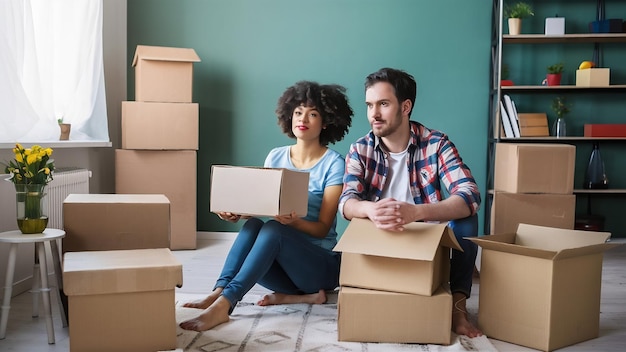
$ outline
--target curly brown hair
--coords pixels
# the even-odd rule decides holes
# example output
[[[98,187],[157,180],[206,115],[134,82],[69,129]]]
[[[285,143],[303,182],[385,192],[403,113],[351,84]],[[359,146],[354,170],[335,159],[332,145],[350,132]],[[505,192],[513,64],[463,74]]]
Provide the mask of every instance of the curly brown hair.
[[[296,138],[292,130],[292,118],[294,110],[298,107],[302,105],[309,107],[315,107],[319,112],[322,117],[324,129],[320,133],[320,144],[325,146],[342,140],[347,133],[351,123],[353,112],[348,102],[348,98],[345,94],[346,89],[342,86],[334,84],[321,85],[316,82],[308,81],[299,81],[287,89],[278,100],[277,108],[275,112],[278,118],[278,125],[281,126],[283,133],[287,134],[290,138]]]

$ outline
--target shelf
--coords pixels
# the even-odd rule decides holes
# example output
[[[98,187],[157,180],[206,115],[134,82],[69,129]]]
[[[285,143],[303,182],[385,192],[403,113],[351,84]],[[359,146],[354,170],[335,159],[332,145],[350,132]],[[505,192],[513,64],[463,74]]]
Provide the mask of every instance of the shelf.
[[[543,141],[548,141],[552,142],[563,141],[563,142],[570,141],[626,141],[626,137],[588,137],[580,136],[562,137],[547,136],[543,137],[525,137],[513,138],[501,137],[500,140],[502,142],[522,142],[526,141],[530,142]]]
[[[626,194],[626,189],[574,189],[573,192],[575,194],[604,194],[608,195],[617,194]]]
[[[544,86],[542,85],[519,85],[515,86],[504,86],[500,87],[501,91],[506,92],[531,92],[535,93],[540,92],[560,92],[564,91],[579,92],[584,92],[595,91],[593,92],[612,91],[617,92],[626,91],[626,85],[613,85],[601,87],[588,87],[572,85]]]
[[[538,44],[561,43],[622,43],[626,42],[626,33],[588,33],[586,34],[574,34],[556,35],[534,34],[510,35],[502,35],[502,41],[505,44]]]

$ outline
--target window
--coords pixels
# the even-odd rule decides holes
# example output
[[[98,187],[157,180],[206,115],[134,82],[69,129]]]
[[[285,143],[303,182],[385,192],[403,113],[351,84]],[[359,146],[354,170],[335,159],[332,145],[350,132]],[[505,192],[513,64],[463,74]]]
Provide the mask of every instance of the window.
[[[72,123],[70,140],[87,141],[109,141],[104,80],[102,33],[102,19],[103,15],[102,0],[1,0],[0,5],[0,143],[6,142],[37,143],[44,141],[58,141],[60,131],[57,120],[62,117],[64,123]]]

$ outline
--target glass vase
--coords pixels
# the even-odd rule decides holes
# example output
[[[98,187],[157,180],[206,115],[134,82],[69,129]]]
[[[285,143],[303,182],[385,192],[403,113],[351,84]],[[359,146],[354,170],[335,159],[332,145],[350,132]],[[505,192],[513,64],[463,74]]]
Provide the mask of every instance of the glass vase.
[[[46,195],[45,190],[45,184],[15,184],[16,192],[16,210],[18,227],[23,234],[29,234],[42,233],[45,229],[48,223]]]
[[[593,149],[591,153],[589,163],[586,172],[584,181],[583,188],[588,189],[608,189],[608,179],[606,175],[603,161],[601,155],[598,142],[593,142]]]
[[[561,117],[560,117],[555,120],[553,127],[553,135],[558,138],[559,137],[566,137],[567,135],[567,129],[566,122],[565,118]]]

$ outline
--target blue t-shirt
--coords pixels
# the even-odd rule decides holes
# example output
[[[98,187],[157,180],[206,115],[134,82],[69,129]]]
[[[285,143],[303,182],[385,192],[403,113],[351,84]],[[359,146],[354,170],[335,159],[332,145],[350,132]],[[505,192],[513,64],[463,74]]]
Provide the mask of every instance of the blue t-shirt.
[[[304,219],[310,221],[318,221],[319,217],[322,200],[325,187],[343,184],[343,177],[345,170],[345,161],[342,155],[332,149],[328,149],[322,157],[313,167],[306,169],[298,169],[292,164],[290,156],[290,146],[284,146],[272,149],[265,160],[264,166],[274,168],[282,168],[309,173],[308,200],[308,209],[307,214]],[[336,223],[336,216],[326,237],[322,239],[316,238],[309,236],[310,240],[314,243],[324,248],[332,250],[337,242]]]

